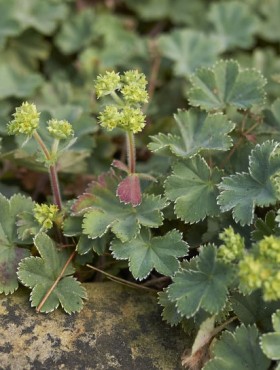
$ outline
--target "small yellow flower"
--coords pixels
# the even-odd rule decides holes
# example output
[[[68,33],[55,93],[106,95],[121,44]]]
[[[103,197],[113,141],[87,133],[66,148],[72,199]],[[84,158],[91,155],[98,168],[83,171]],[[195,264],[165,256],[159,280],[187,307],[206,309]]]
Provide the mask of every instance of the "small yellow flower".
[[[234,232],[233,228],[229,227],[219,234],[219,238],[225,243],[219,247],[218,253],[218,257],[229,263],[239,259],[243,257],[245,244],[244,243],[244,238],[239,234]]]
[[[273,263],[279,263],[280,265],[280,239],[274,236],[265,236],[259,243],[259,250],[260,256],[266,259],[266,260],[270,260]]]
[[[257,259],[255,259],[252,255],[248,255],[244,257],[244,258],[239,264],[239,275],[242,286],[243,285],[249,288],[249,290],[253,290],[261,287],[263,283],[264,279],[270,275],[270,271],[264,267],[261,261]]]
[[[47,128],[50,134],[55,138],[61,140],[66,139],[69,137],[74,135],[73,127],[72,126],[68,121],[64,120],[59,120],[53,119],[48,121],[48,126]]]
[[[8,123],[8,132],[10,135],[15,134],[25,134],[31,136],[38,126],[39,124],[39,118],[40,114],[37,110],[35,105],[27,102],[23,102],[21,106],[16,108],[16,112],[13,115],[14,119]]]
[[[96,80],[95,85],[95,87],[97,98],[107,95],[113,92],[121,87],[121,82],[120,84],[121,79],[118,73],[117,73],[113,71],[111,72],[107,71],[104,75],[99,75]]]
[[[277,300],[280,299],[280,271],[277,272],[277,273],[270,276],[264,283],[264,289],[263,287],[264,293],[264,300],[267,301]]]
[[[105,127],[106,129],[110,131],[119,125],[121,120],[121,116],[122,116],[119,110],[116,106],[111,105],[107,105],[109,106],[106,106],[103,112],[101,112],[98,118],[99,122],[100,122],[101,126]]]
[[[139,108],[132,108],[128,106],[125,106],[122,111],[120,126],[121,127],[125,130],[128,131],[132,131],[130,132],[136,133],[140,131],[144,128],[145,124],[145,116]]]
[[[57,214],[59,210],[57,205],[37,204],[34,207],[34,216],[35,218],[38,222],[44,229],[48,229],[52,228],[54,222],[57,216]]]

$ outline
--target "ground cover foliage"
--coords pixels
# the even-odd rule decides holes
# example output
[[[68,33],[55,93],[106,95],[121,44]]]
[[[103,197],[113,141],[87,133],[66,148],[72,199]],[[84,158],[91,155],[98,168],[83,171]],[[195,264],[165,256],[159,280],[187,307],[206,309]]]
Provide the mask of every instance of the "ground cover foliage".
[[[183,367],[194,369],[280,369],[280,213],[279,209],[280,189],[280,0],[217,1],[155,0],[110,0],[106,1],[66,0],[0,0],[0,132],[1,136],[0,223],[0,293],[11,294],[22,284],[31,289],[30,303],[39,312],[49,312],[60,306],[68,313],[80,311],[87,296],[80,282],[110,278],[157,295],[164,320],[171,325],[182,325],[188,336],[193,336],[193,345],[182,357]]]

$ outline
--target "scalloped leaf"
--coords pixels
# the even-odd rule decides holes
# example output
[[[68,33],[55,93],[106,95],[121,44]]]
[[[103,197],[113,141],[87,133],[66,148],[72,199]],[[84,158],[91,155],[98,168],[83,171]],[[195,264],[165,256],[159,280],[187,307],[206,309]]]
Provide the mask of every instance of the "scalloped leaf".
[[[221,181],[221,176],[222,172],[216,168],[212,169],[208,166],[205,160],[200,156],[196,156],[191,159],[187,159],[183,162],[179,162],[173,166],[173,174],[166,179],[165,188],[167,198],[175,202],[175,212],[178,217],[186,222],[192,223],[197,222],[203,219],[207,216],[214,216],[219,214],[219,208],[217,204],[216,199],[218,192],[217,184]]]
[[[35,236],[40,231],[42,227],[35,218],[33,213],[25,211],[23,212],[22,212],[18,215],[16,224],[17,226],[17,232],[19,239],[20,239],[26,243],[32,243],[33,241],[33,236]]]
[[[177,325],[181,322],[183,318],[177,310],[175,302],[170,301],[168,297],[168,293],[165,288],[165,290],[163,291],[158,293],[158,303],[163,307],[162,314],[162,319],[172,326],[176,326]]]
[[[148,276],[150,272],[154,269],[158,272],[164,275],[171,276],[179,269],[179,262],[177,258],[185,256],[188,254],[188,247],[187,243],[183,241],[181,233],[176,230],[171,231],[165,235],[160,237],[152,237],[151,232],[147,229],[142,229],[140,234],[136,238],[125,243],[115,240],[111,244],[110,249],[113,253],[113,256],[117,259],[129,259],[129,269],[136,280],[137,279],[142,280]]]
[[[263,334],[261,338],[260,344],[263,351],[265,355],[269,358],[273,360],[280,360],[280,309],[278,309],[272,316],[272,320],[273,328],[275,332]]]
[[[34,239],[34,243],[41,257],[28,257],[20,262],[18,272],[18,276],[22,284],[32,289],[31,296],[31,307],[38,307],[42,300],[53,285],[61,273],[70,255],[70,253],[64,249],[59,251],[51,238],[46,233],[38,233]],[[70,263],[63,273],[61,278],[42,307],[40,312],[50,312],[57,308],[60,304],[66,313],[79,312],[82,308],[84,299],[86,299],[86,289],[72,276],[75,270]]]
[[[246,370],[250,369],[259,370],[264,370],[268,369],[270,365],[270,361],[266,358],[262,352],[258,342],[259,340],[259,334],[255,325],[246,327],[243,324],[236,329],[234,333],[227,331],[223,332],[219,340],[214,343],[212,350],[214,358],[207,362],[207,363],[203,368],[203,370]]]
[[[161,36],[158,41],[160,50],[162,55],[170,59],[174,62],[174,75],[188,77],[193,73],[197,67],[212,65],[216,60],[220,49],[216,39],[210,37],[201,32],[188,29],[183,29],[172,32],[168,35]]]
[[[129,204],[121,203],[116,195],[117,189],[120,179],[112,171],[99,177],[98,181],[94,181],[84,194],[74,203],[72,209],[75,214],[85,213],[82,226],[84,234],[93,239],[103,236],[109,229],[123,242],[128,241],[133,238],[139,233],[141,226],[154,227],[159,227],[163,221],[163,216],[160,210],[167,206],[166,200],[158,196],[144,194],[140,206],[134,207]]]
[[[226,305],[229,284],[233,281],[234,276],[232,268],[229,264],[222,262],[217,259],[217,248],[213,245],[204,246],[196,261],[196,268],[193,266],[188,269],[184,269],[176,273],[172,283],[168,289],[168,295],[171,300],[172,301],[176,302],[176,306],[180,314],[185,316],[188,318],[194,316],[199,309],[201,308],[212,314],[218,313]]]
[[[233,216],[236,222],[240,222],[241,225],[250,224],[253,222],[254,210],[256,206],[267,206],[271,204],[275,204],[277,200],[277,193],[271,180],[271,176],[280,170],[280,157],[277,153],[278,147],[279,144],[272,141],[267,141],[260,145],[258,144],[251,152],[249,159],[249,173],[238,173],[228,177],[224,177],[222,182],[218,186],[221,191],[221,193],[218,198],[218,203],[221,207],[222,212],[233,210]]]
[[[261,105],[264,103],[265,95],[264,88],[266,81],[259,71],[252,69],[248,69],[241,71],[239,65],[236,61],[230,60],[224,61],[222,60],[215,64],[212,69],[206,68],[202,68],[196,71],[196,72],[191,78],[192,87],[189,92],[189,101],[191,105],[200,107],[206,110],[223,110],[230,106],[240,109],[248,109],[255,105]]]
[[[130,174],[122,180],[119,184],[117,188],[117,196],[119,197],[120,201],[126,204],[130,204],[135,207],[141,204],[142,199],[142,195],[140,186],[140,182],[139,175],[135,174]]]
[[[171,153],[179,157],[186,158],[191,157],[203,150],[213,150],[226,151],[232,146],[232,138],[227,134],[234,129],[235,125],[228,120],[226,116],[220,113],[210,114],[194,109],[190,109],[189,111],[178,110],[178,113],[174,115],[175,120],[177,124],[179,135],[166,135],[161,133],[151,137],[152,142],[148,146],[151,151],[158,152],[160,153],[168,147]]]
[[[254,35],[257,30],[257,20],[250,8],[246,3],[241,3],[237,1],[229,1],[225,3],[213,3],[209,12],[209,19],[213,26],[216,34],[224,50],[230,50],[237,47],[244,48],[251,48],[254,42]]]
[[[23,243],[18,239],[16,221],[17,221],[17,215],[26,210],[32,211],[34,204],[31,199],[18,194],[15,195],[9,200],[0,194],[0,210],[1,208],[0,217],[0,293],[4,293],[6,294],[13,293],[18,287],[18,281],[16,273],[19,262],[24,258],[30,255],[29,250],[17,246],[17,244]]]

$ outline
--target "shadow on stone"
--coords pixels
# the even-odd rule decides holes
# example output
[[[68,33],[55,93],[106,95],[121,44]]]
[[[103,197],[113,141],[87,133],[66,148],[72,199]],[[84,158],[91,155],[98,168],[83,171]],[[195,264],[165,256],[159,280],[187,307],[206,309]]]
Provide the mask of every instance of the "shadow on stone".
[[[9,370],[50,369],[112,370],[116,369],[131,370],[181,370],[180,358],[188,340],[187,336],[180,330],[169,326],[161,320],[160,309],[153,295],[113,283],[94,283],[85,285],[88,292],[88,300],[80,314],[68,315],[59,310],[49,314],[37,314],[28,301],[28,293],[23,287],[13,295],[1,298],[0,311],[1,322],[0,337],[1,369]]]

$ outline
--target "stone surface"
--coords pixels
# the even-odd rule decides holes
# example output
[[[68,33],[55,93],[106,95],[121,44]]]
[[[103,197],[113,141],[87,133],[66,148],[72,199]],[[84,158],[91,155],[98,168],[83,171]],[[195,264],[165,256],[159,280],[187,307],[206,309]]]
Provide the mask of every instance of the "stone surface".
[[[88,299],[83,310],[78,314],[68,315],[59,310],[49,314],[37,314],[28,301],[28,292],[22,288],[12,296],[2,297],[0,304],[1,325],[0,330],[0,369],[9,370],[54,369],[77,370],[113,370],[117,369],[128,370],[181,370],[180,357],[187,344],[187,336],[178,329],[172,328],[161,320],[160,309],[156,303],[156,298],[151,294],[112,283],[85,284],[88,292]]]

